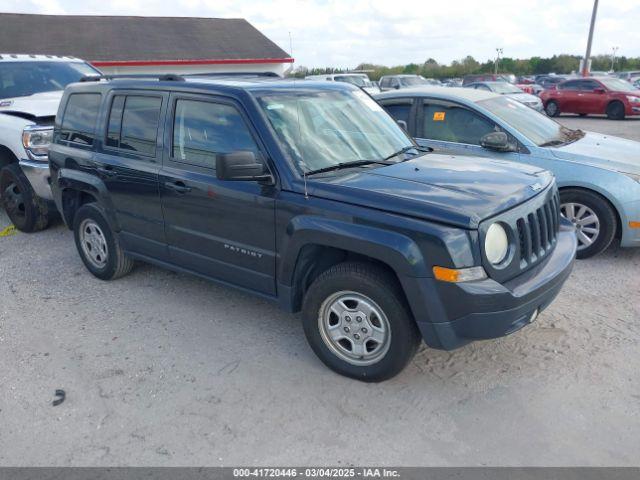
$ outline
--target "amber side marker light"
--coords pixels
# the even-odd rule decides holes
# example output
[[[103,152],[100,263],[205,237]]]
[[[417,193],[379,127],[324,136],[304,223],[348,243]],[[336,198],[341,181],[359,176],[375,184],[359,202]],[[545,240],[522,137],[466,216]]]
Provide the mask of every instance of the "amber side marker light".
[[[433,269],[434,276],[437,280],[445,282],[454,283],[464,282],[484,279],[487,278],[486,272],[484,271],[483,267],[475,267],[459,269],[452,269],[438,266],[434,266]]]
[[[634,229],[640,229],[640,221],[630,221],[629,224],[629,228]]]

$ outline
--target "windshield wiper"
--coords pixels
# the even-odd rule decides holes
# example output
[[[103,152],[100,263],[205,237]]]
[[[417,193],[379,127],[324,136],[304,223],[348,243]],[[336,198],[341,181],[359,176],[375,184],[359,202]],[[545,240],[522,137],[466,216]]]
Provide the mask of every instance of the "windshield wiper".
[[[433,151],[434,150],[429,147],[409,146],[405,146],[407,147],[404,147],[400,150],[388,156],[383,159],[385,161],[390,160],[390,159],[403,154],[406,153],[411,150],[415,150],[419,152],[428,153]]]
[[[391,165],[395,164],[397,162],[391,162],[380,160],[357,160],[359,161],[345,162],[339,163],[318,169],[305,172],[306,176],[322,173],[339,170],[343,169],[350,168],[372,164]]]

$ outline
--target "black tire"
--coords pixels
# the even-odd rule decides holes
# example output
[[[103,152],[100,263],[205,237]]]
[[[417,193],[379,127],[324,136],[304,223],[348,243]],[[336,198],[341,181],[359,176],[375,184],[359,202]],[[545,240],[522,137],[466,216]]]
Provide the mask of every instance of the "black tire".
[[[87,269],[95,276],[102,280],[111,280],[119,278],[129,273],[134,265],[134,261],[125,254],[121,247],[118,239],[112,230],[101,209],[94,203],[89,203],[80,207],[74,216],[73,227],[75,241],[78,252]],[[89,245],[93,242],[84,239],[86,234],[81,234],[81,229],[93,229],[94,234],[99,231],[104,241],[101,247],[104,253],[99,257],[105,263],[101,264],[90,257],[90,250],[99,251],[95,246]],[[83,240],[86,245],[83,247]]]
[[[545,106],[545,110],[546,114],[550,117],[558,117],[560,114],[560,110],[559,106],[557,102],[553,100],[549,100]]]
[[[31,185],[18,164],[14,163],[3,168],[0,172],[0,196],[2,201],[2,205],[14,226],[19,230],[26,233],[33,233],[45,229],[49,224],[50,218],[50,214],[47,202],[38,197],[33,190]]]
[[[619,101],[612,101],[607,107],[606,114],[609,119],[616,120],[623,120],[625,117],[625,107],[623,103]]]
[[[581,117],[585,117],[588,115],[585,113],[580,113],[579,116]]]
[[[384,270],[366,263],[346,262],[334,266],[323,273],[312,283],[305,295],[302,314],[304,330],[310,346],[323,363],[336,372],[345,376],[368,382],[378,382],[391,378],[400,372],[414,356],[420,343],[421,336],[395,278]],[[321,323],[321,313],[325,308],[325,302],[343,292],[354,293],[374,302],[386,318],[390,336],[379,358],[375,358],[375,363],[367,365],[355,365],[343,359],[330,346],[331,340],[324,340]],[[368,319],[365,314],[364,322],[357,324],[355,317],[352,324],[353,332],[366,331],[362,326],[367,326],[367,322],[377,322],[374,314]],[[357,315],[350,311],[345,314]]]
[[[580,230],[576,231],[579,237],[579,245],[577,255],[577,259],[584,259],[592,257],[601,253],[608,248],[616,235],[617,225],[617,218],[615,210],[605,198],[595,192],[579,189],[567,189],[560,192],[561,212],[567,219],[567,205],[572,203],[586,206],[589,209],[595,214],[599,222],[599,232],[591,245],[587,246],[581,245],[580,238]]]

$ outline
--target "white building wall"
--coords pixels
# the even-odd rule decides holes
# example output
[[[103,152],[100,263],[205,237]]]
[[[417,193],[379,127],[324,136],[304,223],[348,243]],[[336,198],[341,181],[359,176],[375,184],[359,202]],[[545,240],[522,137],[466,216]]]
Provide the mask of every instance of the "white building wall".
[[[100,66],[98,62],[97,68],[105,74],[167,74],[169,73],[182,75],[204,73],[246,72],[273,72],[281,76],[284,76],[286,70],[290,68],[290,64],[280,63],[263,63],[241,64],[223,64],[193,65],[187,64],[140,66]]]

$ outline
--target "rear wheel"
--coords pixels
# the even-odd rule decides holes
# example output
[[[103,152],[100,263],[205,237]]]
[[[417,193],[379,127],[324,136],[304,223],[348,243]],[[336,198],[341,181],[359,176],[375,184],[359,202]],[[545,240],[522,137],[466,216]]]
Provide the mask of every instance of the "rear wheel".
[[[95,203],[88,203],[79,208],[74,217],[73,227],[76,246],[82,260],[88,270],[95,276],[103,280],[111,280],[124,276],[132,270],[134,263],[132,259],[127,257],[120,245],[117,237],[110,227],[101,209]]]
[[[625,118],[625,108],[623,103],[619,101],[613,101],[608,105],[606,110],[606,114],[609,119],[616,120],[621,120]]]
[[[616,214],[609,202],[598,194],[586,190],[570,189],[561,192],[561,203],[560,210],[562,216],[574,224],[578,241],[577,258],[584,259],[594,256],[604,251],[611,243],[615,235],[617,227]]]
[[[549,117],[556,117],[560,114],[560,110],[558,105],[556,101],[552,100],[551,100],[549,101],[548,101],[545,107],[545,111]]]
[[[402,370],[413,357],[420,343],[420,334],[394,277],[383,269],[364,263],[349,263],[337,264],[323,273],[312,283],[304,299],[303,312],[303,322],[305,333],[310,345],[319,358],[331,369],[343,375],[365,381],[374,382],[391,378]]]
[[[45,229],[49,223],[49,211],[47,203],[36,195],[31,186],[28,180],[17,163],[13,163],[3,168],[0,172],[0,189],[1,203],[11,221],[18,230],[27,233],[32,233]]]

